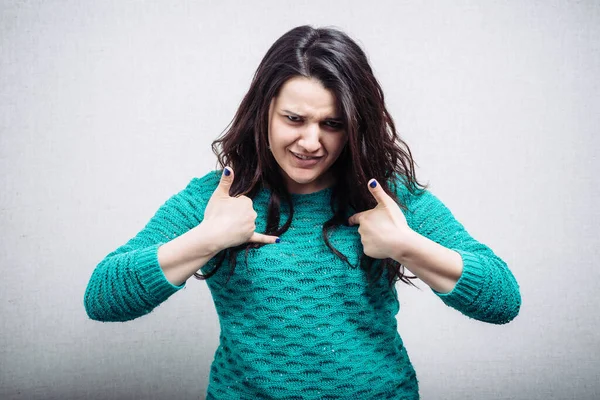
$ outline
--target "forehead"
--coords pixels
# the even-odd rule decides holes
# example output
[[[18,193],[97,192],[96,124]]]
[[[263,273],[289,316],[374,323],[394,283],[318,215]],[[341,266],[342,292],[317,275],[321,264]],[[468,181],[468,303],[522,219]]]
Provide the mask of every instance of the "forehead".
[[[285,82],[281,88],[277,97],[274,99],[276,108],[280,111],[284,109],[304,116],[315,118],[336,117],[337,108],[337,104],[335,96],[331,90],[325,88],[320,81],[312,78],[300,77],[294,77]]]

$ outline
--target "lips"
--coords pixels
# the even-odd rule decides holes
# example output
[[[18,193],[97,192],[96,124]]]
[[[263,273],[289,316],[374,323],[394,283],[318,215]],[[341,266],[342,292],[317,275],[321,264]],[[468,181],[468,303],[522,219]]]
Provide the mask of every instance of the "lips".
[[[313,156],[309,156],[294,152],[290,151],[292,155],[292,165],[298,168],[311,168],[317,165],[324,156],[319,156],[317,157]]]
[[[297,158],[301,160],[317,160],[321,158],[323,156],[311,156],[305,155],[291,151],[292,154]]]

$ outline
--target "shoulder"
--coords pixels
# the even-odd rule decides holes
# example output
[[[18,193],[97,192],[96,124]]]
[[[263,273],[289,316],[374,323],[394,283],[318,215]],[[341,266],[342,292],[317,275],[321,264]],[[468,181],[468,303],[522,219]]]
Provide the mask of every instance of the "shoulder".
[[[395,192],[399,201],[403,202],[406,207],[403,211],[407,220],[408,225],[414,230],[420,233],[440,229],[462,229],[462,224],[455,217],[453,213],[443,201],[427,187],[412,187],[408,184],[406,179],[400,177],[390,183],[391,190]]]
[[[207,193],[209,198],[210,197],[218,185],[220,181],[222,170],[213,170],[200,177],[193,177],[188,184],[185,190],[204,197]]]
[[[423,186],[410,183],[407,178],[396,174],[395,177],[389,181],[390,190],[395,193],[398,200],[406,207],[405,214],[407,217],[411,216],[417,218],[423,218],[440,214],[452,214],[444,202],[429,189],[429,183]]]
[[[202,176],[191,178],[185,187],[171,197],[166,203],[166,205],[176,206],[179,210],[187,209],[202,210],[206,204],[219,183],[221,171],[211,171]]]
[[[395,173],[394,176],[387,182],[391,192],[392,192],[396,195],[397,199],[409,209],[414,206],[414,202],[427,197],[432,194],[425,188],[422,188],[410,183],[406,177]]]

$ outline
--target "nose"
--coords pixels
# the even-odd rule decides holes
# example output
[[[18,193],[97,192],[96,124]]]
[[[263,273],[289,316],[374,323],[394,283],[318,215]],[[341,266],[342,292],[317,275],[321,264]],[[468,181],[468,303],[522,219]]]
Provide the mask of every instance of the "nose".
[[[305,128],[302,132],[298,144],[301,147],[308,153],[313,153],[319,150],[321,146],[320,141],[320,128],[318,123],[313,123],[311,124],[307,124]]]

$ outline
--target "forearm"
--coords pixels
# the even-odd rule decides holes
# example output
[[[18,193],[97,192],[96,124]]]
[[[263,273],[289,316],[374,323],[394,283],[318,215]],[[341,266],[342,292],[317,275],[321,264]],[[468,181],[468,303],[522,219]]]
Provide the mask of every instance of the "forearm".
[[[159,243],[150,244],[140,239],[135,238],[108,255],[97,265],[89,281],[84,297],[84,306],[89,317],[94,320],[107,322],[112,321],[127,321],[137,318],[150,312],[157,306],[182,287],[175,286],[165,279],[157,260],[157,250]]]
[[[394,258],[432,288],[445,304],[458,310],[469,317],[482,321],[498,324],[506,323],[515,318],[519,311],[521,302],[519,287],[514,277],[503,260],[498,257],[486,246],[465,238],[462,246],[449,248],[413,231],[403,235],[403,246],[398,246],[401,250]]]
[[[394,258],[430,287],[440,293],[448,293],[453,289],[461,275],[463,270],[463,262],[459,253],[443,246],[418,233],[411,229],[398,240],[402,242],[398,247],[402,249]]]
[[[404,231],[398,235],[393,234],[387,236],[396,238],[393,246],[400,254],[392,257],[400,262],[431,287],[432,291],[447,305],[474,319],[497,324],[507,323],[516,317],[520,309],[521,303],[519,285],[504,260],[497,256],[488,246],[472,237],[444,204],[428,190],[416,196],[408,195],[407,203],[410,209],[406,214],[408,226],[412,231]]]
[[[206,226],[201,224],[163,245],[158,248],[158,262],[164,274],[168,281],[177,286],[182,284],[217,254],[219,250],[216,247],[210,240],[210,233]]]

